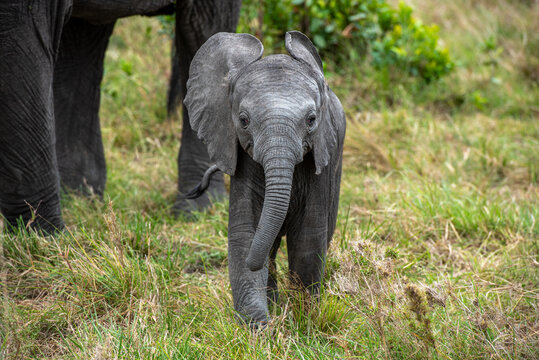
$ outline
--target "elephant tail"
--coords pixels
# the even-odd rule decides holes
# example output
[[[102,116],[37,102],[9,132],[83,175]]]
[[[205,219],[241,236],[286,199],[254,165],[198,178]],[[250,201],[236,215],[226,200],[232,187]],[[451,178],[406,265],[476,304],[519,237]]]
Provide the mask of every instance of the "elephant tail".
[[[184,198],[189,199],[194,199],[199,197],[206,191],[209,186],[211,178],[215,173],[219,171],[219,169],[216,165],[212,165],[212,166],[208,168],[204,174],[200,183],[194,188],[188,192],[184,194],[183,195]]]

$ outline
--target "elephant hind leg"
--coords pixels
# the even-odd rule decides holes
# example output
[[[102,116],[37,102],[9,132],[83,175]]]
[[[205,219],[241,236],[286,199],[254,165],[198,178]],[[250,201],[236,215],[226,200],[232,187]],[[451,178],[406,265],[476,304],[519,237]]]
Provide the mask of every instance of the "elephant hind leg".
[[[292,283],[309,291],[314,294],[318,293],[324,272],[325,262],[328,244],[327,218],[323,213],[322,208],[312,207],[314,216],[307,216],[303,219],[301,224],[287,234],[287,242],[290,278]]]
[[[93,25],[81,19],[73,18],[65,25],[60,46],[59,54],[54,70],[54,100],[56,121],[55,125],[57,137],[56,149],[61,182],[62,186],[85,193],[94,193],[102,195],[106,181],[106,166],[101,134],[99,117],[100,95],[100,84],[102,79],[104,57],[108,42],[114,26],[114,22],[106,25]]]
[[[240,12],[241,0],[224,1],[220,0],[208,0],[206,1],[177,1],[175,46],[173,58],[172,75],[168,94],[167,107],[169,116],[173,114],[185,94],[190,64],[199,47],[212,35],[219,32],[235,32]],[[194,200],[185,199],[181,195],[194,187],[199,182],[207,168],[213,164],[208,155],[206,147],[191,128],[187,111],[183,105],[183,123],[181,145],[178,157],[178,188],[179,192],[173,210],[176,215],[188,215],[193,210],[203,210],[210,206],[212,200],[221,200],[226,197],[223,175],[219,174],[212,178],[208,192],[199,198]]]
[[[184,108],[184,121],[182,131],[181,146],[178,158],[178,169],[179,173],[178,186],[178,195],[172,211],[177,215],[189,216],[192,211],[201,211],[210,206],[212,201],[220,201],[226,196],[226,192],[224,182],[224,177],[222,173],[215,174],[211,179],[209,187],[207,191],[199,197],[195,199],[186,199],[182,194],[186,193],[198,185],[205,172],[212,164],[205,145],[199,139],[186,120],[187,112]]]
[[[65,18],[69,12],[71,4],[67,1],[0,1],[0,211],[7,221],[7,228],[19,226],[21,219],[25,226],[51,233],[64,227],[60,209],[59,180],[55,147],[53,98],[52,89],[54,60],[56,55]]]

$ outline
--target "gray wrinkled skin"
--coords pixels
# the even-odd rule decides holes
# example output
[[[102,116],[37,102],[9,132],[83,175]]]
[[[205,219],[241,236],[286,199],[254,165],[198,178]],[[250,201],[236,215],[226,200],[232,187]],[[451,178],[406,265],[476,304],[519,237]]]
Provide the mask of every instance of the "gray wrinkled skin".
[[[267,270],[275,268],[275,257],[282,238],[286,234],[290,274],[303,286],[316,293],[323,275],[327,249],[335,228],[338,205],[342,158],[342,149],[345,130],[345,116],[340,102],[324,81],[321,59],[306,35],[294,31],[286,34],[286,47],[290,55],[274,55],[261,59],[263,51],[262,44],[255,38],[246,34],[219,33],[210,38],[200,49],[192,62],[185,101],[193,128],[207,145],[209,156],[221,170],[231,176],[228,241],[229,273],[235,308],[242,319],[256,326],[268,321],[268,299],[277,299],[276,278]]]
[[[198,48],[213,34],[219,31],[235,31],[241,0],[36,0],[0,0],[0,211],[7,221],[7,227],[16,226],[19,221],[26,225],[35,214],[32,227],[49,233],[64,227],[60,206],[60,186],[102,195],[106,181],[106,167],[99,121],[100,85],[103,74],[103,59],[116,19],[134,15],[154,15],[177,12],[175,45],[168,103],[168,111],[173,112],[184,94],[190,62]],[[182,142],[178,158],[179,176],[178,187],[180,191],[187,191],[197,182],[211,163],[205,148],[190,127],[185,109]],[[178,200],[175,206],[177,212],[203,208],[209,204],[209,196],[205,196],[194,201]],[[225,196],[222,174],[210,184],[210,194],[217,197]]]

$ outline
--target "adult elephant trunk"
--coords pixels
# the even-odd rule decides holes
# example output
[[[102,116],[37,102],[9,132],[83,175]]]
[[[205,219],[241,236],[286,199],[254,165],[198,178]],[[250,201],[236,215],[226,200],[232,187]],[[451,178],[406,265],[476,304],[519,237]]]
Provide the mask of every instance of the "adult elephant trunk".
[[[262,269],[286,216],[289,206],[294,167],[297,162],[295,152],[291,149],[286,147],[286,143],[290,144],[290,142],[283,139],[279,139],[281,144],[276,144],[273,140],[273,146],[266,154],[263,158],[262,164],[264,169],[265,177],[265,195],[263,207],[260,219],[251,246],[246,262],[248,268],[252,271],[256,271]]]

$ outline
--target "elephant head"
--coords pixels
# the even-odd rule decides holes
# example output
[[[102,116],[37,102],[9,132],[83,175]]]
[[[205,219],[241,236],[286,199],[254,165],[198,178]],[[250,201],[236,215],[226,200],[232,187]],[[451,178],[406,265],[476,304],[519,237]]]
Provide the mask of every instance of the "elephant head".
[[[211,37],[198,51],[191,64],[185,101],[192,127],[206,144],[210,157],[223,172],[234,176],[239,145],[251,158],[262,166],[265,174],[265,196],[262,212],[246,262],[250,270],[255,271],[263,267],[288,211],[294,168],[308,152],[312,151],[317,175],[321,173],[329,162],[332,151],[336,145],[337,135],[331,121],[328,102],[329,89],[324,79],[321,59],[311,41],[300,32],[294,31],[286,33],[285,46],[290,55],[275,55],[262,58],[263,46],[259,40],[248,34],[219,33]]]

